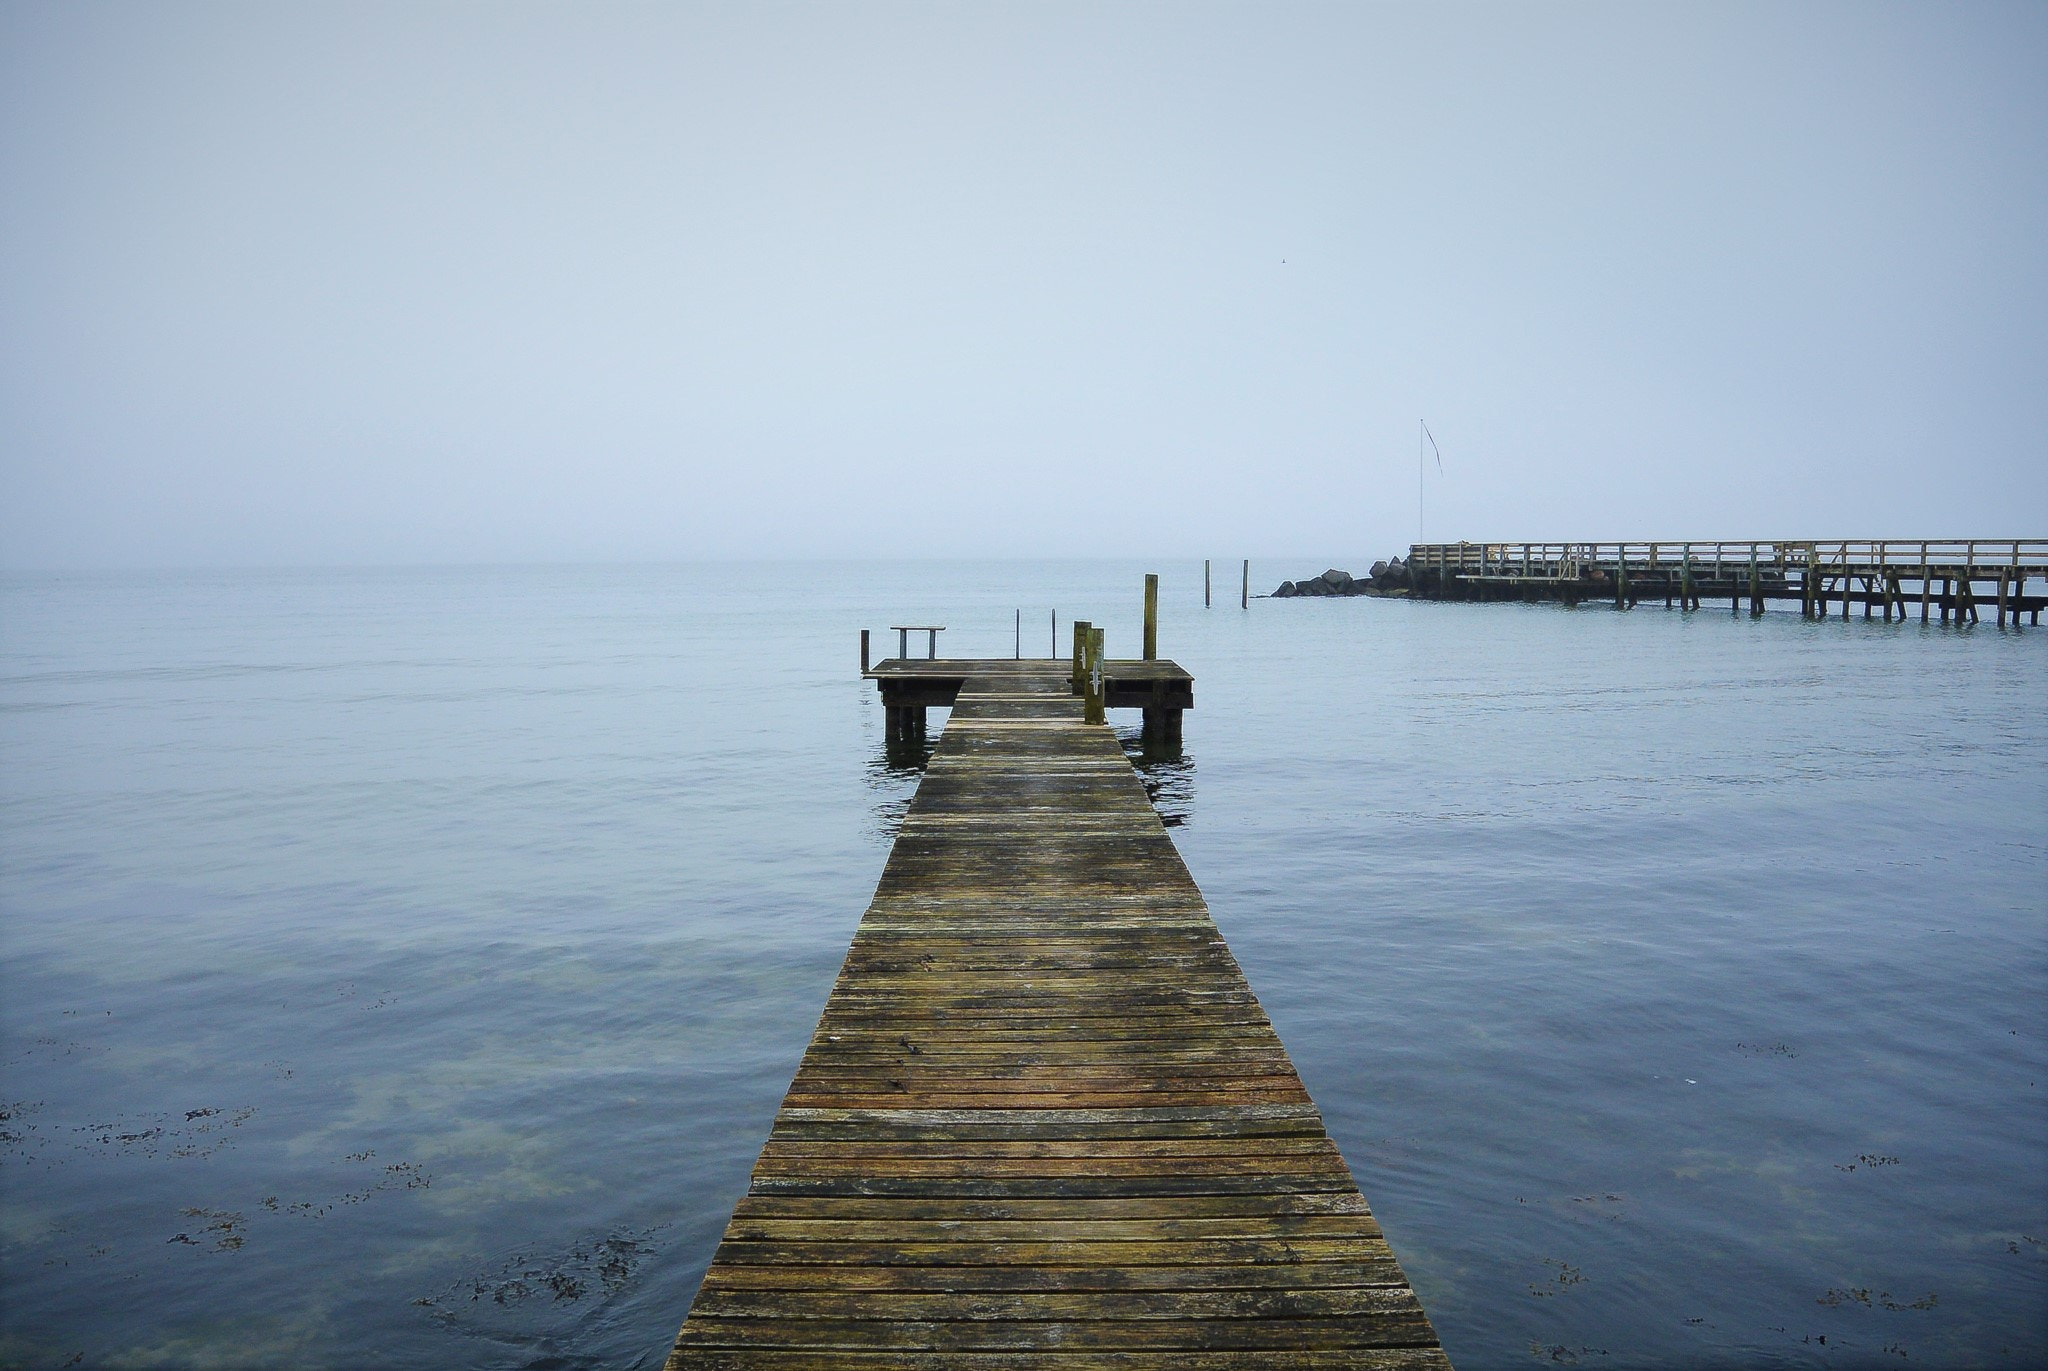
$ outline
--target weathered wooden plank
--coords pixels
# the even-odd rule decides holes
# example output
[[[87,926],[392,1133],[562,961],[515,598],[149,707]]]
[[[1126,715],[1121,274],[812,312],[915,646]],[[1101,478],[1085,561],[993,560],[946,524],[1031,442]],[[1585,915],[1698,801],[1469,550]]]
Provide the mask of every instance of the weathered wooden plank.
[[[1113,735],[1082,723],[1065,663],[967,663],[885,661],[869,674],[948,694],[954,707],[811,1042],[670,1359],[670,1368],[739,1367],[1314,1367],[1447,1367],[1413,1291]]]
[[[1420,1313],[1420,1305],[1404,1284],[1307,1289],[1222,1290],[969,1292],[706,1290],[692,1312],[716,1318],[829,1319],[903,1321],[1088,1321],[1230,1319],[1376,1318],[1392,1315],[1407,1320]]]
[[[1361,1193],[1354,1191],[1275,1198],[1211,1197],[1071,1201],[1056,1199],[988,1201],[851,1198],[814,1199],[773,1196],[743,1196],[736,1205],[735,1218],[891,1218],[907,1220],[947,1219],[963,1222],[1013,1219],[1042,1222],[1084,1219],[1102,1221],[1156,1218],[1251,1217],[1340,1214],[1369,1219],[1371,1213]]]
[[[693,1315],[685,1324],[678,1343],[679,1352],[694,1344],[823,1349],[854,1348],[899,1348],[938,1351],[1057,1349],[1069,1352],[1130,1349],[1241,1350],[1294,1350],[1304,1348],[1373,1348],[1435,1345],[1435,1334],[1418,1306],[1376,1315],[1258,1319],[1190,1318],[1181,1320],[923,1321],[804,1318],[731,1318]]]
[[[1085,1366],[1093,1371],[1446,1371],[1451,1365],[1439,1348],[1419,1347],[1341,1350],[1239,1350],[1226,1352],[1101,1350],[1080,1356],[1068,1351],[940,1352],[925,1353],[904,1349],[873,1353],[852,1349],[817,1350],[753,1348],[693,1348],[686,1362],[679,1351],[671,1366],[686,1365],[706,1371],[940,1371],[1048,1371]]]
[[[1389,1251],[1375,1256],[1363,1248],[1341,1260],[1253,1264],[1085,1265],[880,1265],[783,1262],[757,1265],[721,1264],[707,1274],[703,1289],[845,1290],[970,1292],[977,1291],[1066,1291],[1328,1289],[1399,1284],[1403,1276]]]

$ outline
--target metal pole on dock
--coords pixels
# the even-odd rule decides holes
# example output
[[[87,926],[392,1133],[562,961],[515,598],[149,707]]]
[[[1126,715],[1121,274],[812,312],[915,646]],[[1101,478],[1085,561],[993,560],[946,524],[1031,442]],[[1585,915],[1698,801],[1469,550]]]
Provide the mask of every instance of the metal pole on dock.
[[[1241,596],[1241,609],[1248,609],[1249,595],[1249,563],[1248,559],[1243,562],[1243,576]]]
[[[1057,626],[1057,611],[1053,610],[1051,614],[1050,627],[1051,632],[1050,651],[1050,659],[1057,660],[1057,649],[1058,645]]]
[[[1204,560],[1204,604],[1206,608],[1211,606],[1211,563],[1209,559]]]
[[[1153,572],[1145,575],[1144,596],[1143,659],[1147,661],[1157,660],[1157,629],[1159,576]]]
[[[1021,660],[1021,608],[1014,610],[1015,616],[1014,633],[1015,637],[1014,646],[1014,659]]]

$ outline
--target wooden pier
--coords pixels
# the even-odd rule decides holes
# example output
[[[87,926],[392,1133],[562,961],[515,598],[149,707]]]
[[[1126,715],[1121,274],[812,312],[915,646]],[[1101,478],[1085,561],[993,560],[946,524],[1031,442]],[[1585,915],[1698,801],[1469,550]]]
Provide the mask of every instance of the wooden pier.
[[[1665,604],[1691,610],[1726,601],[1734,613],[1762,614],[1769,600],[1796,601],[1807,618],[1825,619],[1836,606],[1845,620],[1859,604],[1864,618],[1905,619],[1916,608],[1921,622],[1976,623],[1994,609],[1998,627],[2037,623],[2048,594],[2028,592],[2038,582],[2048,592],[2048,539],[2006,540],[1848,540],[1414,544],[1410,548],[1409,581],[1413,595],[1432,599],[1610,601],[1622,608],[1662,596]]]
[[[1111,730],[1085,720],[1074,664],[1059,660],[891,662],[867,673],[904,711],[942,702],[953,708],[812,1040],[668,1362],[671,1371],[752,1368],[1119,1368],[1123,1371],[1448,1367],[1431,1324]],[[1192,702],[1192,679],[1171,662],[1103,663],[1111,703]]]

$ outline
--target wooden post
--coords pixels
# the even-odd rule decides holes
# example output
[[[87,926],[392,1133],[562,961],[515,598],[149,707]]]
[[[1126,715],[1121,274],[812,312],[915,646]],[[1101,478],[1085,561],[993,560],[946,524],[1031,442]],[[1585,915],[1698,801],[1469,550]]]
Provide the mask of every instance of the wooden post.
[[[861,645],[861,671],[864,677],[870,668],[870,630],[863,628],[860,635]]]
[[[1087,653],[1087,671],[1084,681],[1084,723],[1101,724],[1105,723],[1104,678],[1104,630],[1090,626]]]
[[[1090,628],[1089,622],[1077,620],[1073,622],[1072,689],[1075,694],[1083,693]]]
[[[1204,602],[1205,608],[1211,607],[1211,563],[1209,559],[1204,560]]]
[[[1617,560],[1615,576],[1615,609],[1626,609],[1627,583],[1625,544],[1617,544]]]
[[[1928,622],[1931,584],[1931,572],[1928,562],[1928,545],[1923,542],[1920,570],[1920,618],[1922,623]]]
[[[1803,606],[1802,615],[1809,620],[1815,617],[1816,606],[1815,597],[1815,550],[1809,545],[1804,569],[1802,575]]]
[[[1249,595],[1249,563],[1248,559],[1243,562],[1243,575],[1241,595],[1241,609],[1248,609]]]
[[[1143,659],[1147,661],[1157,660],[1157,627],[1159,576],[1149,572],[1145,577],[1144,596]]]
[[[2009,587],[2009,573],[2001,571],[1998,581],[1998,612],[1997,626],[2002,629],[2006,626]]]

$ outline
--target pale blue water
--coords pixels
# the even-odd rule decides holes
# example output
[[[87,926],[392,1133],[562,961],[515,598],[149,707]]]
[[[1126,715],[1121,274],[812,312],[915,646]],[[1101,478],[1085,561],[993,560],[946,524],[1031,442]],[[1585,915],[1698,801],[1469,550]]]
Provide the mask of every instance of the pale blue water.
[[[1770,617],[1367,601],[1236,601],[1233,562],[1204,611],[1198,565],[979,564],[541,568],[7,577],[0,596],[0,1363],[27,1366],[658,1366],[824,1001],[916,777],[887,766],[878,701],[856,677],[858,628],[943,621],[949,653],[1008,655],[1018,607],[1029,653],[1049,651],[1048,610],[1105,623],[1112,655],[1134,651],[1143,570],[1165,573],[1163,647],[1198,677],[1185,761],[1149,775],[1181,847],[1460,1366],[2039,1365],[2048,1353],[2048,745],[2041,730],[2048,634]],[[1307,558],[1255,567],[1261,587],[1323,567]]]

